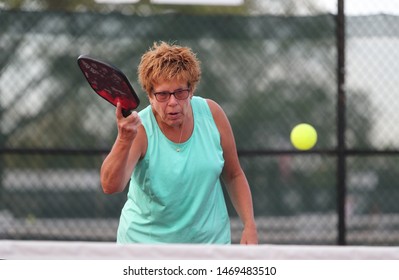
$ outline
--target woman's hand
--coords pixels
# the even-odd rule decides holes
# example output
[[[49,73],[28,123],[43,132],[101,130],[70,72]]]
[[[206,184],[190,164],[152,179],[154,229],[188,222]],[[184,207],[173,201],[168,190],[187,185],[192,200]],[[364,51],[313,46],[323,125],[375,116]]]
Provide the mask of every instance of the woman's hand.
[[[240,244],[245,245],[251,245],[258,244],[258,239],[257,230],[255,226],[251,226],[253,227],[244,227],[244,230],[243,230],[241,239]]]
[[[137,112],[135,111],[127,117],[124,117],[122,113],[122,108],[119,102],[117,104],[116,110],[116,114],[118,133],[118,139],[122,141],[132,142],[135,138],[137,136],[138,128],[141,124],[141,120]]]

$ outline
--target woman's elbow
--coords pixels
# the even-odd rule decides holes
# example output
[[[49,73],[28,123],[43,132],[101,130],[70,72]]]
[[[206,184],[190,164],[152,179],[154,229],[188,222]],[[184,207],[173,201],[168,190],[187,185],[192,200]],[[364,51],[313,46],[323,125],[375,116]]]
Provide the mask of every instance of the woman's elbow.
[[[109,180],[105,178],[102,177],[101,180],[101,185],[102,189],[105,194],[112,194],[122,192],[124,188],[122,185],[123,184],[119,184],[113,180]]]
[[[112,187],[102,184],[102,187],[103,193],[107,194],[111,194],[115,193],[115,191]]]
[[[106,184],[102,184],[102,189],[105,194],[110,194],[119,193],[123,191],[123,188],[122,188],[118,186],[110,185]]]

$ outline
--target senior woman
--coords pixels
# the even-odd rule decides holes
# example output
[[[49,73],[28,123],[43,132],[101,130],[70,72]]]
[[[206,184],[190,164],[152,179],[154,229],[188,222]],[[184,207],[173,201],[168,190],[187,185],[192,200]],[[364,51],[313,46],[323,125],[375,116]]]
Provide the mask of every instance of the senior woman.
[[[241,244],[256,244],[258,240],[250,188],[239,162],[233,133],[229,122],[223,110],[216,102],[193,95],[201,76],[200,62],[190,48],[162,42],[154,44],[142,57],[138,70],[139,81],[150,102],[149,106],[124,118],[119,103],[116,109],[116,115],[118,131],[116,139],[110,152],[105,159],[101,168],[101,184],[105,193],[110,194],[123,191],[129,182],[127,200],[121,212],[117,236],[117,243],[186,243],[231,244],[230,223],[221,183],[222,178],[230,198],[243,224]]]

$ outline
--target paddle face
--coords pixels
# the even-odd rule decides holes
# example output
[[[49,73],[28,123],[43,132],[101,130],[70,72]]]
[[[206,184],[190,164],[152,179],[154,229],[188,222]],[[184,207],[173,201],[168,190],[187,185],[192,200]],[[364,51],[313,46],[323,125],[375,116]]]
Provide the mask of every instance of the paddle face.
[[[122,71],[111,65],[85,55],[82,55],[77,58],[78,64],[86,79],[94,91],[103,98],[115,106],[120,102],[122,109],[122,113],[125,117],[131,114],[131,111],[137,108],[140,102],[138,97],[127,78]]]

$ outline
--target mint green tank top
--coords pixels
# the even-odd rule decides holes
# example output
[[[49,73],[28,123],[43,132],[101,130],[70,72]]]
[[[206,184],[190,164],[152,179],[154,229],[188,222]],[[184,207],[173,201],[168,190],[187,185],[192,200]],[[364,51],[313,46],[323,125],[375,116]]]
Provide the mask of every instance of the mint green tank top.
[[[229,218],[223,194],[220,177],[224,164],[223,152],[220,142],[220,135],[209,107],[205,99],[194,96],[191,101],[194,119],[194,129],[192,135],[186,142],[179,144],[170,141],[160,130],[150,106],[142,110],[139,114],[147,135],[148,145],[146,154],[143,159],[139,161],[131,177],[127,200],[122,210],[117,235],[117,243],[192,243],[227,244],[231,242]]]

